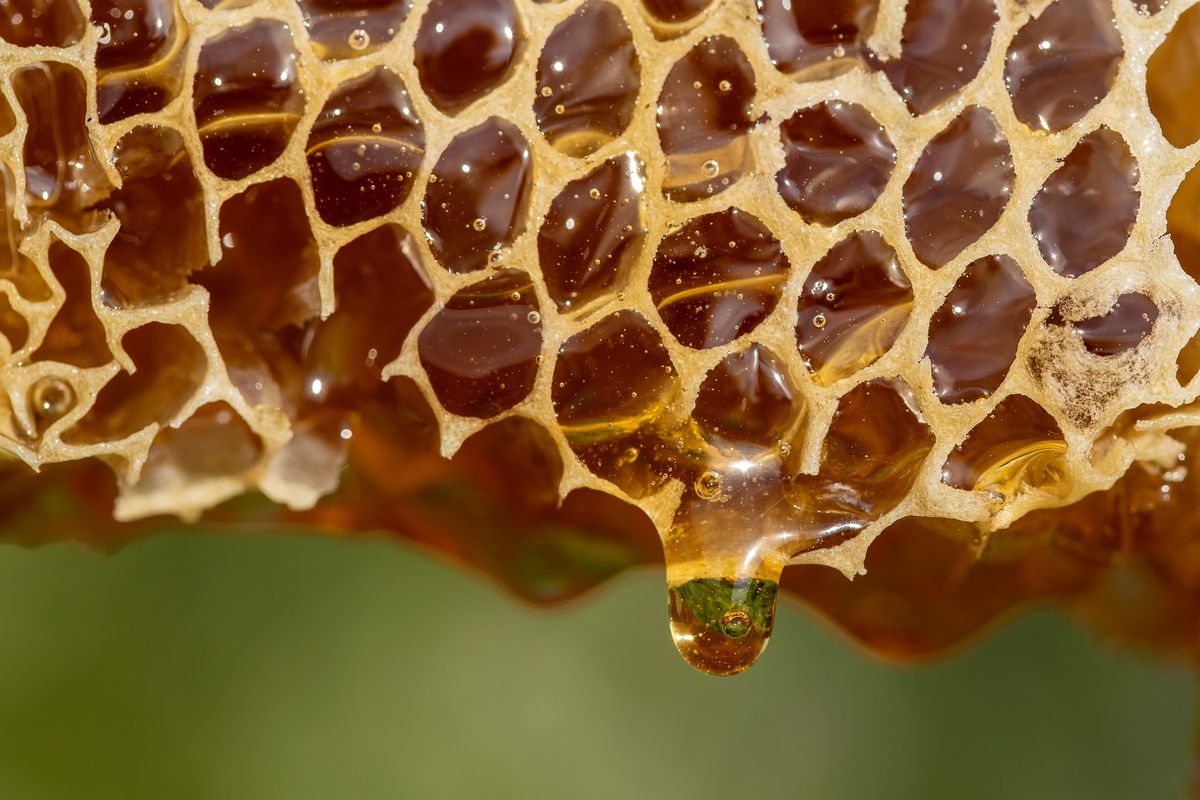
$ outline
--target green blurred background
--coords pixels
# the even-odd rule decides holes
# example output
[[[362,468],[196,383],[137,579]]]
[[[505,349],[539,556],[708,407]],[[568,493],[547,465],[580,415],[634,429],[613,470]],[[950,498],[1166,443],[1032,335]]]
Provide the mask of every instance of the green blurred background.
[[[304,537],[177,535],[150,538],[109,557],[64,544],[34,551],[0,547],[0,798],[7,800],[204,800],[433,797],[496,798],[730,797],[873,798],[1166,798],[1183,796],[1187,783],[1194,698],[1189,672],[1114,653],[1052,612],[1024,616],[947,662],[915,669],[877,663],[795,604],[782,609],[774,639],[757,668],[735,679],[715,679],[693,672],[675,655],[667,632],[664,591],[655,573],[629,575],[565,612],[539,612],[517,604],[484,581],[393,543]]]

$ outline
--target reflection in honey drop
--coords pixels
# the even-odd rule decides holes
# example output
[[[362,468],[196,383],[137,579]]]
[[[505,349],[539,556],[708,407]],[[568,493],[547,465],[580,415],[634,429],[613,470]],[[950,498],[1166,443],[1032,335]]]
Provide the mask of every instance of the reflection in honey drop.
[[[66,415],[74,407],[76,400],[74,390],[70,383],[57,376],[46,376],[37,380],[29,390],[29,410],[39,428],[44,428]]]
[[[752,666],[768,643],[774,621],[777,581],[754,578],[698,578],[669,588],[668,603],[672,635],[679,652],[690,665],[707,674],[726,676],[736,674]]]

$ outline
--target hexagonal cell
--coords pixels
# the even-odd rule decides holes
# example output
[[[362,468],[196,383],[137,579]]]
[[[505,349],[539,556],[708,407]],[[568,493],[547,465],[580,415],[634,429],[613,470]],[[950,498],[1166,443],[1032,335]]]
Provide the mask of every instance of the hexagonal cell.
[[[1034,401],[1022,395],[1013,395],[1006,398],[970,432],[966,439],[952,450],[942,469],[942,481],[951,487],[983,493],[999,504],[1030,490],[1056,493],[1062,489],[1067,478],[1066,442],[1056,421]]]
[[[796,336],[802,359],[819,385],[827,386],[873,363],[891,349],[908,319],[913,301],[911,283],[899,265],[895,251],[880,234],[869,231],[854,232],[836,245],[813,266],[799,297]]]
[[[347,81],[335,90],[313,123],[306,150],[317,210],[323,220],[332,225],[344,226],[383,215],[397,207],[408,197],[424,154],[425,140],[424,129],[413,108],[406,88],[400,77],[386,67],[378,67],[370,72]]]
[[[633,497],[641,498],[660,490],[666,482],[668,468],[663,465],[662,442],[657,429],[678,392],[678,380],[669,355],[654,327],[636,312],[620,310],[567,340],[560,349],[552,381],[551,397],[557,421],[574,453],[592,473],[611,482]]]
[[[1061,167],[1049,176],[1033,200],[1029,214],[1029,221],[1043,257],[1055,272],[1073,278],[1089,272],[1115,256],[1124,248],[1137,216],[1140,194],[1136,187],[1139,175],[1138,166],[1123,138],[1109,129],[1103,127],[1082,138],[1072,152],[1064,159]]]
[[[551,204],[538,237],[539,262],[547,291],[562,313],[575,310],[601,297],[617,292],[625,285],[628,272],[641,253],[645,236],[644,203],[644,166],[632,152],[605,161],[584,177],[568,183]]]
[[[1006,255],[981,258],[968,266],[931,319],[928,344],[924,355],[930,359],[934,391],[943,403],[952,404],[973,401],[990,396],[1004,380],[1015,358],[1019,344],[1037,303],[1034,291],[1017,263]]]
[[[95,312],[92,302],[92,287],[89,267],[81,255],[61,242],[54,242],[49,249],[49,262],[52,273],[65,293],[65,299],[52,320],[41,344],[31,357],[31,361],[56,361],[83,368],[103,366],[111,361],[112,357],[107,345],[106,332]]]
[[[1050,325],[1070,325],[1090,353],[1103,357],[1114,356],[1135,348],[1151,333],[1159,315],[1159,310],[1151,299],[1140,293],[1125,293],[1119,296],[1109,311],[1104,314],[1077,321],[1067,322],[1063,317],[1061,309],[1056,308],[1047,320]]]
[[[944,103],[975,78],[987,57],[995,25],[998,18],[994,0],[908,0],[901,40],[901,54],[899,58],[885,62],[882,67],[892,85],[914,114],[925,114]]]
[[[303,16],[310,43],[318,57],[327,61],[346,59],[376,52],[394,39],[411,9],[412,0],[297,0]]]
[[[828,0],[824,2],[794,2],[790,0],[757,0],[763,35],[772,63],[781,71],[806,80],[829,78],[865,63],[869,54],[866,41],[874,28],[879,4],[878,0]]]
[[[74,0],[9,0],[0,16],[0,38],[11,44],[26,47],[40,46],[53,47],[65,47],[77,43],[84,35],[85,16]]]
[[[534,101],[534,112],[539,128],[551,144],[564,153],[578,157],[586,156],[623,133],[632,119],[640,86],[640,66],[630,30],[620,10],[605,0],[590,0],[555,28],[548,39],[538,61],[537,74],[538,91]]]
[[[729,355],[709,371],[700,388],[692,417],[710,439],[757,445],[773,449],[790,436],[802,404],[788,375],[785,364],[766,347],[756,343],[743,350]]]
[[[173,129],[139,125],[121,138],[114,150],[114,162],[123,182],[97,207],[109,210],[120,222],[120,228],[105,254],[102,286],[108,303],[124,307],[161,302],[185,287],[188,275],[207,265],[206,214],[202,189],[194,174],[191,158],[180,135]]]
[[[533,388],[542,342],[542,328],[538,303],[530,277],[521,270],[505,269],[498,273],[458,291],[426,325],[417,340],[420,359],[438,399],[447,410],[461,416],[488,418],[512,407],[524,399]]]
[[[423,205],[423,224],[431,249],[441,265],[453,273],[466,273],[500,263],[503,248],[510,244],[523,229],[526,205],[531,182],[531,160],[529,147],[516,125],[493,116],[484,123],[456,136],[441,155],[430,176]]]
[[[174,0],[138,0],[134,4],[124,0],[99,0],[91,4],[91,23],[101,28],[95,59],[97,75],[97,112],[100,123],[112,123],[139,113],[158,111],[179,95],[181,89],[186,35],[185,25]]]
[[[756,123],[753,106],[756,91],[753,69],[735,40],[725,36],[713,36],[700,41],[670,69],[658,101],[657,126],[660,143],[667,158],[663,190],[668,198],[679,201],[691,201],[719,193],[754,167],[753,155],[746,135]]]
[[[1114,19],[1110,0],[1055,0],[1037,16],[1025,24],[1012,40],[1005,61],[1005,80],[1017,118],[1030,128],[1047,131],[1063,130],[1078,121],[1107,95],[1115,80],[1124,52],[1124,47]]]
[[[903,202],[906,230],[915,253],[922,262],[935,269],[945,266],[990,229],[1000,217],[1010,198],[1015,173],[1009,146],[991,112],[978,106],[970,106],[928,143],[903,187]]]
[[[856,104],[833,100],[799,110],[781,125],[780,134],[784,150],[785,166],[776,175],[777,186],[783,199],[808,222],[832,225],[864,212],[874,205],[887,183],[895,163],[895,148],[884,130],[866,109]]]
[[[1146,93],[1151,111],[1160,124],[1163,134],[1170,143],[1177,147],[1186,147],[1200,140],[1200,112],[1197,108],[1195,98],[1200,95],[1200,7],[1194,7],[1181,14],[1175,26],[1147,62],[1146,81]]]
[[[508,77],[523,45],[524,37],[513,0],[432,0],[421,21],[415,44],[415,61],[422,85],[429,99],[443,112],[453,114],[494,89]]]
[[[297,56],[290,27],[277,21],[258,20],[230,29],[208,40],[201,49],[193,88],[193,105],[206,165],[219,177],[234,180],[248,176],[274,162],[285,150],[305,106],[304,92],[297,72]]]
[[[779,242],[757,218],[735,208],[691,219],[685,226],[664,238],[658,247],[649,278],[649,291],[666,326],[681,343],[697,349],[721,346],[753,330],[770,314],[778,302],[789,267],[789,262]]]

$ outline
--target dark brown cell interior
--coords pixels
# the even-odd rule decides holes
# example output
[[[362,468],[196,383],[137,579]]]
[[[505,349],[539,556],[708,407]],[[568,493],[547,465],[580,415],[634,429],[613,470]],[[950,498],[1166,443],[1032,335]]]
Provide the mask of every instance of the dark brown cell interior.
[[[244,26],[232,28],[206,41],[200,51],[193,89],[193,106],[207,166],[219,177],[230,179],[243,178],[274,162],[286,148],[306,104],[292,34],[287,25],[275,21],[257,20]]]
[[[4,165],[0,164],[0,199],[3,203],[3,207],[0,211],[0,279],[11,281],[21,296],[28,300],[37,302],[51,299],[51,290],[31,260],[17,249],[22,237],[20,228],[14,216],[15,188],[12,175]]]
[[[1051,324],[1069,324],[1082,341],[1088,351],[1097,356],[1114,356],[1135,348],[1151,333],[1159,315],[1159,310],[1151,299],[1140,293],[1126,293],[1119,296],[1111,308],[1104,314],[1068,323],[1063,319],[1059,310],[1055,309],[1047,321]]]
[[[55,47],[66,47],[79,41],[84,35],[85,18],[79,6],[72,0],[9,0],[0,16],[0,38],[9,43],[24,47],[40,46]]]
[[[410,193],[424,155],[425,134],[403,81],[387,67],[379,67],[366,74],[350,80],[336,89],[314,121],[307,145],[307,157],[317,210],[323,220],[333,225],[344,226],[383,215],[400,205]]]
[[[529,275],[521,270],[505,269],[454,294],[423,329],[418,339],[418,350],[423,367],[439,400],[448,411],[463,416],[488,418],[514,406],[530,394],[537,372],[543,334],[539,306]]]
[[[678,380],[669,355],[653,325],[634,311],[621,311],[608,316],[566,341],[559,350],[551,386],[551,397],[557,419],[573,451],[593,473],[614,483],[632,497],[644,497],[662,487],[666,475],[660,461],[661,442],[656,428],[678,391]]]
[[[895,149],[886,132],[865,108],[855,104],[834,100],[799,110],[781,125],[780,134],[784,149],[785,166],[776,175],[777,187],[782,198],[807,221],[831,225],[862,213],[874,205],[887,183],[895,163]]]
[[[868,54],[866,40],[873,31],[878,10],[878,0],[824,0],[820,2],[797,2],[793,0],[758,0],[758,4],[763,34],[772,63],[781,71],[805,79],[819,79],[838,74],[864,62]]]
[[[1088,272],[1117,255],[1124,248],[1137,216],[1140,194],[1136,187],[1139,175],[1138,167],[1126,143],[1119,134],[1103,127],[1082,138],[1063,163],[1046,181],[1033,200],[1029,214],[1029,221],[1043,257],[1055,272],[1073,278]]]
[[[894,249],[879,233],[861,230],[839,242],[813,266],[799,297],[796,325],[797,344],[803,361],[819,384],[827,386],[875,362],[892,347],[908,319],[913,301],[911,283],[900,267]]]
[[[351,58],[376,52],[396,37],[412,6],[411,0],[299,0],[298,4],[303,15],[310,42],[318,57],[324,60],[337,60]]]
[[[719,192],[753,168],[753,157],[745,136],[757,122],[753,105],[756,91],[753,69],[735,40],[726,36],[712,36],[699,42],[670,69],[658,100],[656,121],[659,140],[667,159],[663,190],[668,198],[680,201],[693,201]]]
[[[968,266],[931,319],[926,354],[930,361],[935,393],[943,403],[951,404],[972,401],[990,396],[999,386],[1007,374],[1037,302],[1033,289],[1015,261],[1006,255],[981,258]]]
[[[539,263],[548,293],[561,311],[568,312],[622,288],[628,280],[628,273],[642,250],[646,231],[643,200],[644,166],[633,153],[628,153],[607,160],[583,177],[568,183],[551,204],[538,236]]]
[[[943,467],[942,481],[952,487],[1010,497],[1026,488],[1052,487],[1063,478],[1065,441],[1057,422],[1034,401],[1022,395],[1013,395],[1006,398],[970,432],[965,441],[955,446]]]
[[[112,360],[107,344],[105,329],[96,315],[92,302],[92,287],[88,265],[81,255],[61,242],[54,242],[48,251],[50,269],[65,294],[63,303],[52,320],[41,344],[32,356],[32,361],[57,361],[83,368],[103,366]]]
[[[91,6],[91,23],[101,28],[96,54],[98,116],[101,123],[111,123],[136,114],[160,110],[178,94],[181,88],[182,59],[185,36],[175,0],[99,0]]]
[[[1123,42],[1114,22],[1111,0],[1054,0],[1040,15],[1026,23],[1012,40],[1005,61],[1005,81],[1018,119],[1034,130],[1059,131],[1077,122],[1107,95],[1116,77],[1124,52]]]
[[[1167,140],[1176,147],[1186,147],[1200,139],[1200,111],[1194,99],[1200,95],[1200,7],[1194,7],[1181,14],[1177,23],[1147,62],[1146,93],[1150,108]]]
[[[426,95],[442,112],[455,113],[498,86],[508,75],[523,46],[523,35],[513,0],[432,0],[421,20],[415,44],[415,63]]]
[[[680,342],[692,348],[709,348],[726,344],[756,328],[777,305],[790,264],[780,243],[756,217],[738,209],[732,208],[695,218],[662,240],[655,254],[647,288],[665,325]]]
[[[957,117],[926,146],[903,187],[903,202],[906,230],[915,253],[922,262],[934,269],[944,266],[981,237],[996,223],[1008,203],[1014,179],[1014,169],[1010,149],[991,111],[972,105]]]
[[[0,292],[0,332],[7,341],[10,354],[20,350],[24,347],[28,339],[28,325],[24,317],[13,309],[8,296]]]
[[[152,424],[163,424],[171,420],[193,396],[206,377],[207,361],[203,350],[186,329],[174,324],[151,323],[126,333],[121,340],[121,347],[133,361],[135,371],[118,373],[99,392],[92,407],[75,426],[63,434],[63,441],[73,444],[85,444],[123,439]]]
[[[630,30],[620,10],[605,0],[591,0],[556,27],[549,37],[538,60],[534,112],[539,128],[550,143],[563,152],[579,157],[586,156],[624,132],[632,118],[640,86],[640,66]]]
[[[423,223],[431,249],[440,264],[451,272],[466,273],[496,264],[497,254],[523,231],[526,205],[532,178],[530,147],[514,124],[494,116],[484,123],[455,137],[440,156],[430,176],[423,205]]]
[[[707,374],[697,396],[693,417],[708,435],[725,440],[748,443],[773,448],[783,441],[794,424],[800,402],[784,363],[767,348],[759,344],[753,344],[744,350],[727,356]]]

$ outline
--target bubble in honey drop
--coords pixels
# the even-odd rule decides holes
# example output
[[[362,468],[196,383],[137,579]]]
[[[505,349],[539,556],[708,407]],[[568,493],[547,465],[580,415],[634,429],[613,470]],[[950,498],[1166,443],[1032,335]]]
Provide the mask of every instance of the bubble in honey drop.
[[[714,500],[720,497],[723,486],[723,477],[718,473],[711,470],[706,470],[699,476],[695,482],[694,487],[697,496],[704,500]]]
[[[706,177],[714,177],[720,173],[720,164],[715,160],[706,160],[702,166],[702,171]]]
[[[477,218],[472,222],[472,227],[477,231],[483,231],[486,227],[486,220],[483,218]]]
[[[366,49],[370,44],[370,37],[367,31],[360,29],[355,29],[349,35],[347,41],[348,45],[355,51],[361,51]]]
[[[748,613],[739,609],[726,612],[719,621],[719,627],[726,636],[733,639],[742,639],[752,631],[752,619]]]
[[[61,378],[54,376],[47,376],[38,380],[30,390],[30,406],[33,417],[43,425],[56,421],[69,412],[75,403],[75,394],[70,384]]]

